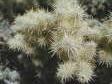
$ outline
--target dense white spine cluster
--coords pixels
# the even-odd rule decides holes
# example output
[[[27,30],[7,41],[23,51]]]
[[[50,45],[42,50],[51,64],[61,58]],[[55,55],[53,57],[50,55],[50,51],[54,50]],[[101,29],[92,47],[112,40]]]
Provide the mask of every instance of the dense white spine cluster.
[[[75,76],[73,75],[77,73],[77,64],[73,62],[71,62],[70,61],[59,65],[59,68],[57,70],[57,75],[56,73],[57,77],[62,81],[60,82],[65,82],[70,80],[74,78]]]
[[[9,47],[10,49],[14,49],[20,51],[22,50],[23,51],[27,53],[28,54],[32,54],[33,53],[33,49],[29,47],[27,43],[26,43],[24,39],[24,35],[18,34],[16,34],[13,39],[12,37],[8,42]]]
[[[93,66],[89,63],[84,61],[80,61],[82,62],[79,62],[78,68],[78,72],[77,76],[79,81],[82,83],[87,83],[91,81],[92,80],[94,79],[91,77],[95,76],[94,73],[94,66]]]

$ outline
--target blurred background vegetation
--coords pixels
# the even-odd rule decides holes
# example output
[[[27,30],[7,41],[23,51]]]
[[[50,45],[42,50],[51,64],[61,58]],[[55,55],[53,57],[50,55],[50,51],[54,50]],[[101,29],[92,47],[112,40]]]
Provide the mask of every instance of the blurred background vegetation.
[[[52,0],[0,0],[0,19],[6,19],[12,22],[15,16],[16,17],[18,15],[23,15],[21,14],[26,13],[24,12],[32,8],[36,8],[38,6],[42,8],[44,8],[50,10],[51,10],[51,6],[49,5],[54,1]]]
[[[36,8],[39,7],[49,10],[53,10],[53,7],[50,5],[56,0],[0,0],[0,19],[6,19],[10,21],[11,23],[17,15],[21,15],[23,14],[28,10],[32,8]],[[86,7],[88,14],[93,16],[94,17],[98,19],[100,19],[104,18],[104,17],[109,15],[109,12],[112,11],[112,0],[79,0],[80,4],[84,7]]]

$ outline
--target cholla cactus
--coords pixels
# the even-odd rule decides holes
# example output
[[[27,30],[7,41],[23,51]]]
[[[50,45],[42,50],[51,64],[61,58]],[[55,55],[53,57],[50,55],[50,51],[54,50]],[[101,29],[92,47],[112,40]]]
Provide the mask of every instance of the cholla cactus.
[[[110,20],[103,23],[101,23],[96,20],[90,19],[84,10],[80,5],[77,0],[57,0],[55,4],[53,5],[54,9],[54,11],[50,12],[40,9],[28,11],[23,16],[19,16],[15,19],[14,23],[11,27],[14,32],[15,32],[15,36],[8,41],[9,48],[16,50],[15,49],[22,51],[27,54],[32,54],[32,52],[34,56],[37,56],[37,66],[39,64],[38,63],[44,61],[39,58],[38,57],[43,55],[41,54],[44,54],[39,51],[45,50],[50,52],[51,59],[54,55],[55,56],[59,57],[62,62],[57,68],[56,77],[60,79],[62,83],[63,83],[72,79],[76,78],[79,82],[84,83],[89,83],[89,81],[91,81],[93,76],[95,76],[94,70],[96,67],[95,62],[96,62],[95,58],[97,57],[96,53],[99,53],[99,60],[100,58],[99,64],[102,62],[111,65],[111,61],[112,57],[111,58],[111,53],[105,51],[111,50],[111,45],[112,41],[110,35],[111,37],[111,31]],[[49,56],[49,52],[48,54],[48,55],[45,56]],[[101,46],[103,43],[103,47]],[[44,56],[40,58],[44,58]],[[36,59],[35,62],[33,63],[36,63]],[[102,53],[103,50],[103,55]],[[108,55],[107,57],[105,56]]]

